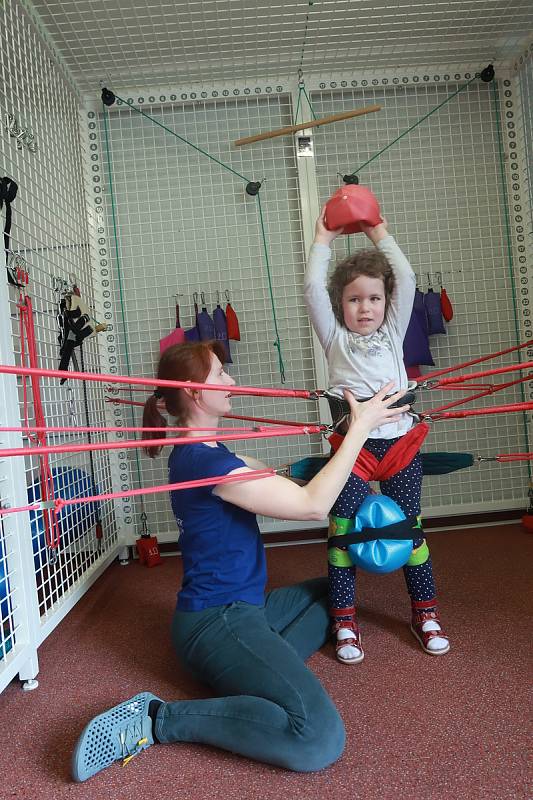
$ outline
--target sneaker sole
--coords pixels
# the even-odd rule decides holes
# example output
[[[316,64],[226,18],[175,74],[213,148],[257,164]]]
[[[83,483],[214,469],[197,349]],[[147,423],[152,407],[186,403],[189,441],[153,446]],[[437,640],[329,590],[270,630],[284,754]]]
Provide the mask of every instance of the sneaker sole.
[[[146,730],[147,709],[151,700],[159,700],[156,696],[150,693],[141,693],[93,718],[85,727],[79,738],[72,756],[72,777],[75,782],[83,782],[124,757],[124,755],[116,729],[122,727],[135,716],[139,716],[139,726],[148,743],[140,748],[145,749],[153,743],[150,724],[150,731]],[[140,709],[133,714],[131,708],[137,703]]]

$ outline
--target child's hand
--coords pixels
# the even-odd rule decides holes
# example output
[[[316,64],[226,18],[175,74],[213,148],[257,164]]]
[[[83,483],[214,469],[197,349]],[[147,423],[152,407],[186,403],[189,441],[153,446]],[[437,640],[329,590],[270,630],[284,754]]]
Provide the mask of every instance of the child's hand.
[[[343,228],[332,231],[328,230],[325,225],[325,205],[321,211],[320,215],[315,224],[315,232],[314,243],[324,244],[330,246],[333,240],[343,233]]]
[[[350,421],[350,425],[362,424],[369,431],[386,423],[399,421],[400,417],[402,413],[409,410],[409,405],[402,406],[398,408],[389,408],[389,406],[399,400],[405,393],[405,391],[399,391],[385,399],[388,394],[394,386],[394,382],[389,382],[371,399],[363,403],[358,403],[354,396],[350,391],[344,390],[344,396],[350,406],[351,412]]]
[[[373,227],[369,226],[360,225],[362,231],[373,243],[375,246],[382,239],[388,235],[388,223],[386,219],[382,216],[382,221],[377,225]]]

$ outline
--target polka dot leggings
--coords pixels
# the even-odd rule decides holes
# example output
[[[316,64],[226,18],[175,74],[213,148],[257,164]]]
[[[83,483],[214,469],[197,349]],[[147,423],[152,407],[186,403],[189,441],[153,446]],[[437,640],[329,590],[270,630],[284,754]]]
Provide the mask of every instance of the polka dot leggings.
[[[379,483],[381,491],[397,503],[407,517],[420,514],[420,502],[422,483],[422,459],[418,453],[411,463],[389,479]],[[328,564],[329,592],[330,609],[345,609],[355,605],[356,585],[356,567],[339,567]],[[361,503],[371,492],[369,483],[352,473],[349,478],[331,511],[333,515],[345,518],[354,517]],[[424,564],[413,566],[404,566],[403,570],[408,592],[412,600],[429,600],[434,598],[436,594],[432,568],[431,557]],[[380,459],[384,458],[390,447],[398,440],[368,439],[363,447]],[[414,546],[418,547],[422,542],[422,537],[414,540]]]

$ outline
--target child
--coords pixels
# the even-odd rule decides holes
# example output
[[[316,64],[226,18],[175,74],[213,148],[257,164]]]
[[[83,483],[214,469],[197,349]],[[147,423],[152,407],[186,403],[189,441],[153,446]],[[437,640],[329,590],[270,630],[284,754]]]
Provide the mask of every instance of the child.
[[[385,382],[394,381],[395,391],[406,390],[409,384],[403,362],[402,344],[411,314],[415,289],[415,274],[392,236],[388,234],[385,220],[374,227],[362,227],[375,248],[354,253],[337,265],[326,288],[331,242],[344,231],[326,229],[324,209],[317,221],[304,284],[304,296],[312,324],[326,354],[332,395],[341,401],[343,389],[350,389],[359,400],[369,399]],[[426,653],[440,656],[449,650],[449,640],[440,627],[430,555],[425,539],[419,538],[414,541],[414,550],[403,570],[412,607],[411,630]],[[365,658],[355,614],[356,570],[346,553],[337,551],[335,560],[344,566],[328,564],[330,613],[336,638],[337,659],[346,664],[359,663]],[[394,476],[380,483],[381,490],[398,504],[407,517],[419,514],[422,479],[421,457],[419,452],[410,463]],[[396,441],[413,426],[413,417],[404,411],[397,422],[387,423],[372,430],[364,447],[380,461]],[[370,490],[369,483],[352,473],[332,509],[334,527],[338,518],[352,519]]]

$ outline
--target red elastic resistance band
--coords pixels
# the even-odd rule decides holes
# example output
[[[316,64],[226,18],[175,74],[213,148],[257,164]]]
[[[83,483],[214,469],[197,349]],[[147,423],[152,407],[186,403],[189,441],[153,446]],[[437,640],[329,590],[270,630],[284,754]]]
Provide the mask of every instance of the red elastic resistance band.
[[[462,383],[471,380],[476,380],[483,377],[528,369],[529,370],[533,369],[533,360],[516,365],[498,368],[481,372],[468,374],[463,376],[458,376],[445,378],[437,382],[434,386],[430,387],[433,390],[455,383]]]
[[[68,378],[107,383],[117,383],[155,387],[199,389],[205,389],[228,392],[235,395],[247,395],[273,397],[296,397],[306,399],[314,399],[315,393],[308,390],[294,389],[275,389],[255,387],[232,387],[220,385],[186,381],[175,381],[158,379],[105,374],[73,371],[68,371]],[[66,375],[65,371],[22,367],[10,365],[0,365],[0,373],[20,375],[25,375],[64,379]]]
[[[517,380],[495,385],[490,385],[483,391],[459,400],[439,406],[428,412],[426,416],[431,416],[437,413],[486,396],[497,392],[514,385],[531,380],[533,380],[533,375],[529,375],[518,379]],[[456,388],[460,389],[464,387],[456,387],[452,386],[451,389]]]
[[[6,448],[0,449],[0,458],[5,457],[33,455],[85,452],[90,450],[97,451],[158,447],[174,445],[184,445],[192,443],[190,437],[171,437],[164,439],[131,440],[85,444],[46,446],[35,448]],[[248,433],[226,434],[219,436],[207,436],[196,439],[203,442],[230,441],[259,438],[269,438],[277,436],[285,436],[308,435],[322,432],[325,428],[324,426],[314,425],[303,428],[282,427]]]
[[[269,468],[260,470],[252,470],[248,472],[234,475],[226,475],[177,483],[104,494],[65,499],[59,498],[54,501],[55,510],[58,511],[67,506],[142,495],[149,495],[163,492],[216,485],[233,483],[241,481],[256,480],[277,474],[274,469]],[[25,511],[40,510],[41,503],[34,503],[25,506],[10,508],[0,508],[0,516]]]
[[[532,346],[533,348],[533,343],[527,342],[519,345],[484,356],[450,367],[423,375],[423,381],[431,380],[439,376],[488,360],[519,350],[525,347]]]

